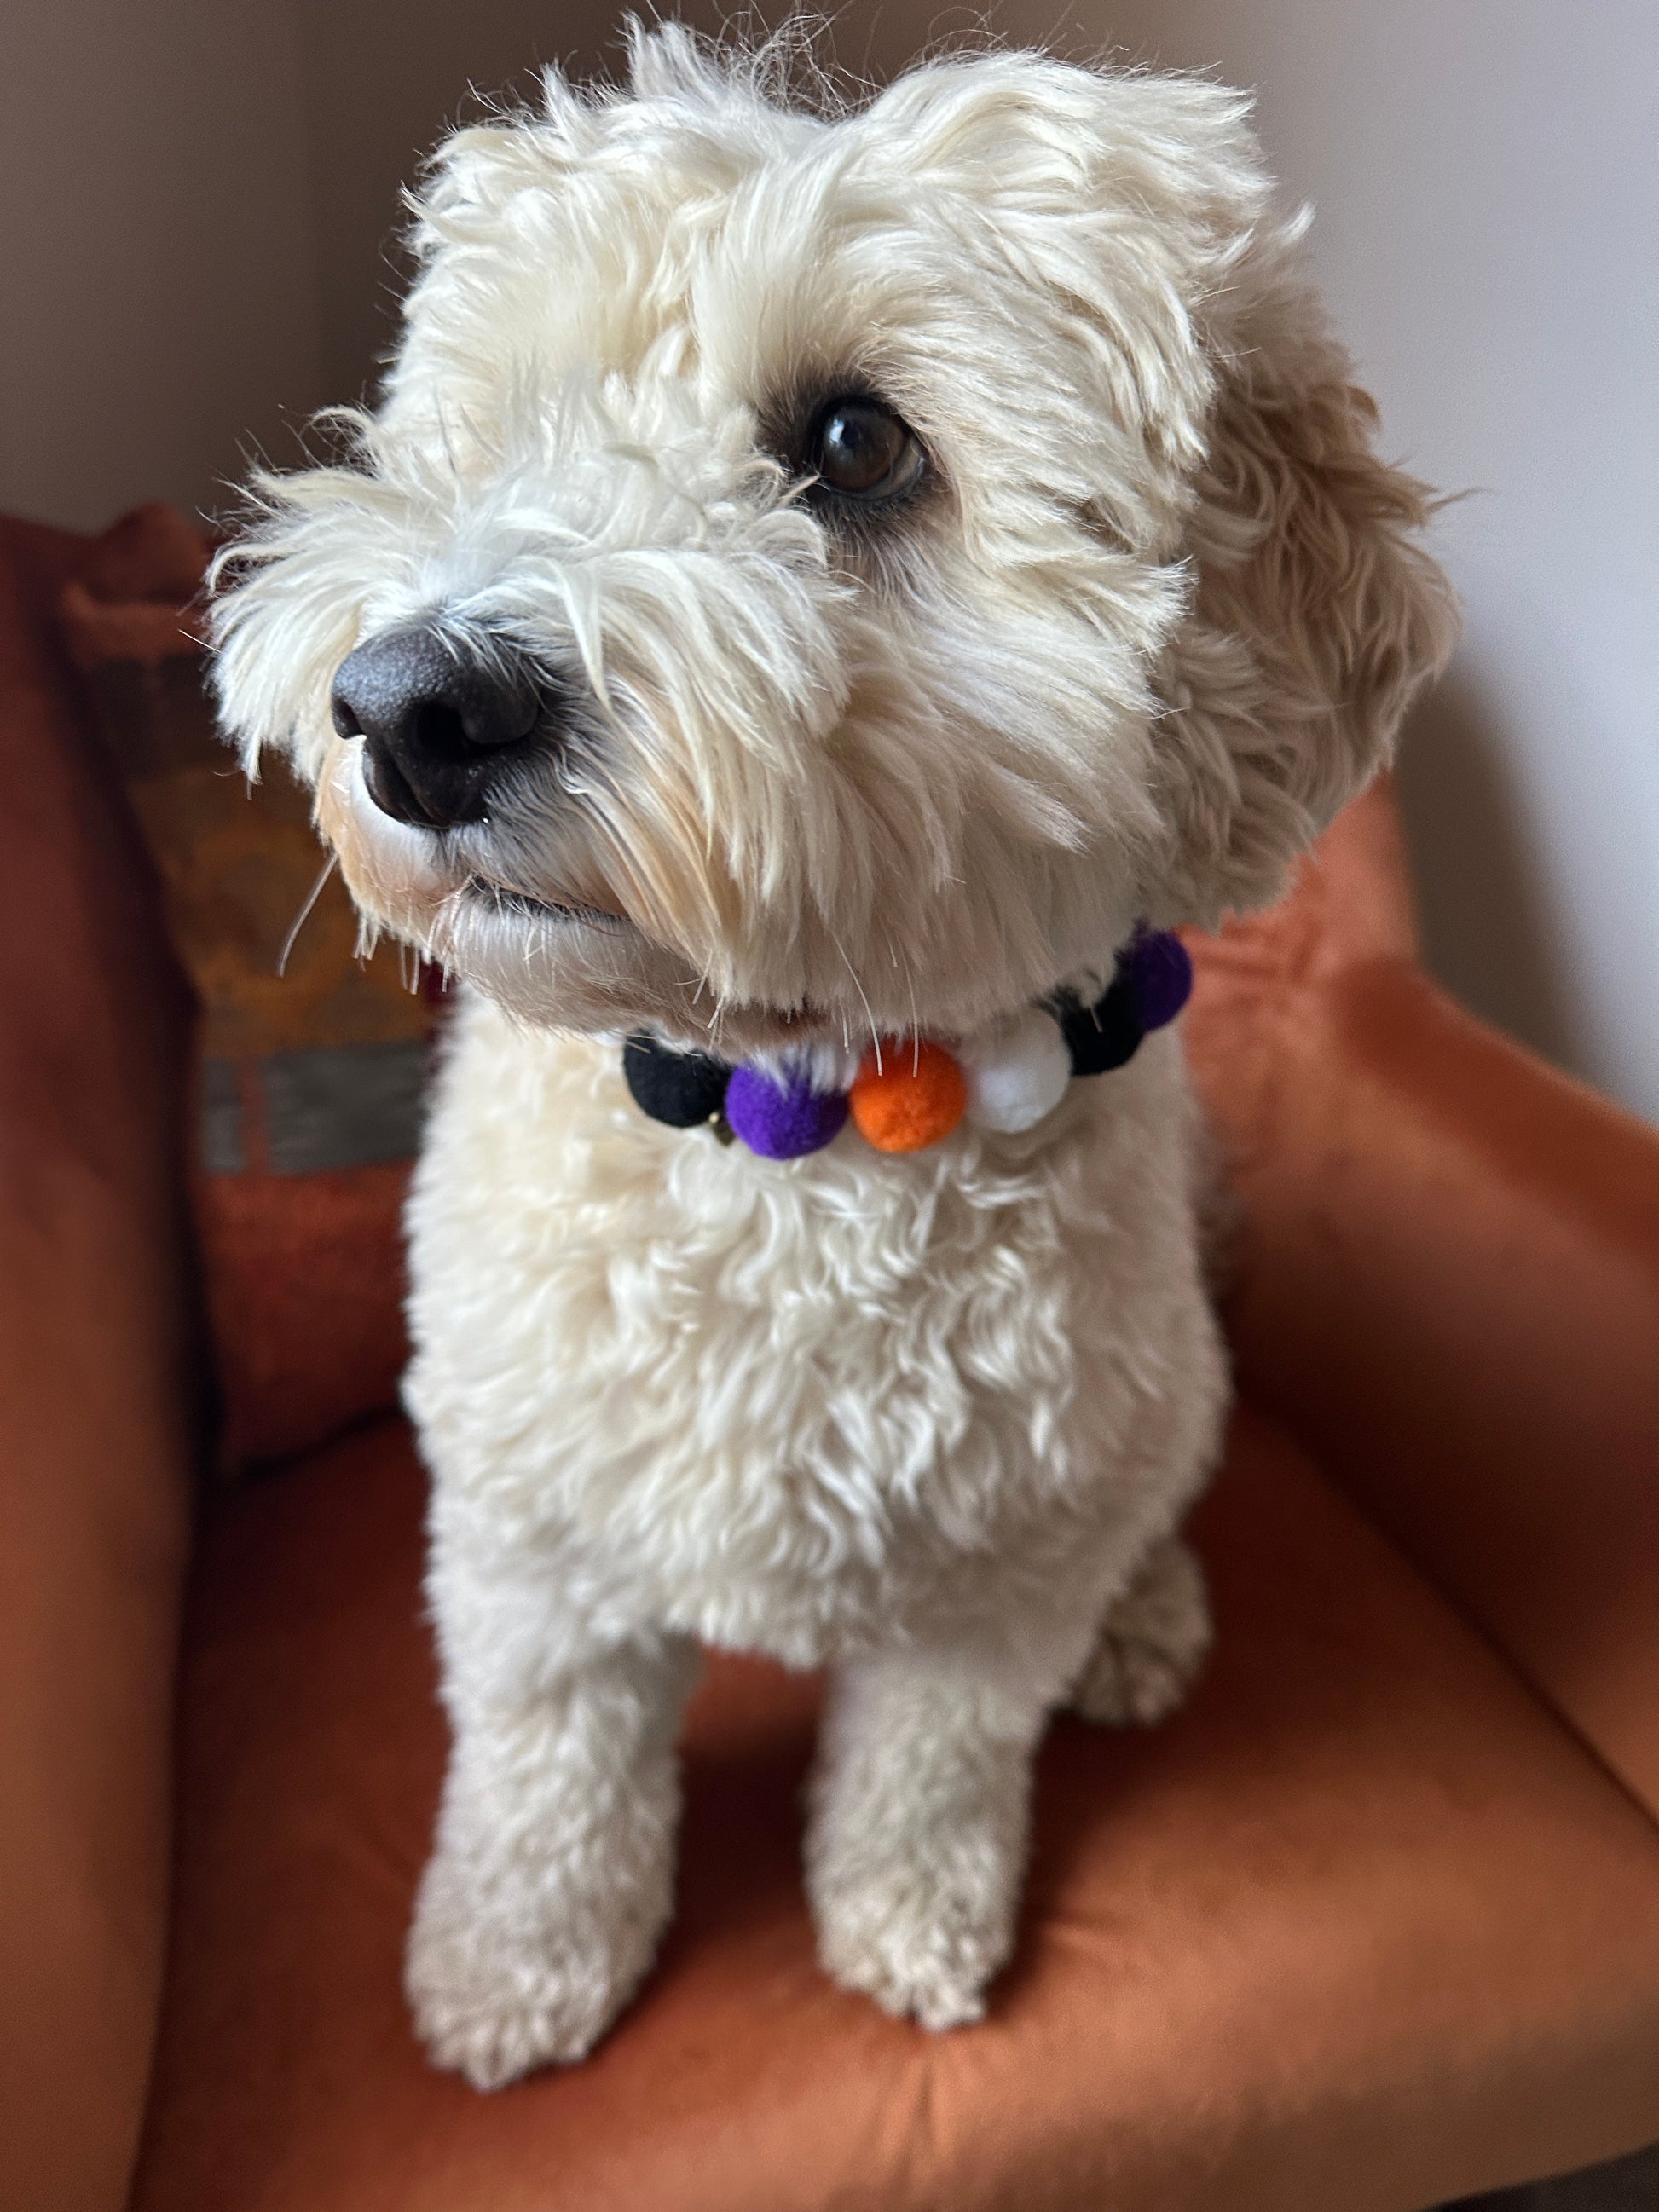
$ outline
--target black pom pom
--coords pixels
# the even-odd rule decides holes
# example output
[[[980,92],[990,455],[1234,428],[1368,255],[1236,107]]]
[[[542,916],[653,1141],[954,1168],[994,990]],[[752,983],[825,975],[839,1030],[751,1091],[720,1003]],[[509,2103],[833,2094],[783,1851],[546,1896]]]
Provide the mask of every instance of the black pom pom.
[[[675,1127],[688,1128],[709,1121],[721,1109],[732,1068],[721,1060],[699,1053],[674,1051],[641,1032],[629,1037],[623,1048],[623,1073],[635,1103],[649,1118]]]
[[[1097,1004],[1086,1007],[1069,994],[1062,995],[1054,1005],[1070,1053],[1074,1077],[1095,1076],[1123,1066],[1133,1056],[1145,1035],[1134,995],[1127,977],[1120,973]]]

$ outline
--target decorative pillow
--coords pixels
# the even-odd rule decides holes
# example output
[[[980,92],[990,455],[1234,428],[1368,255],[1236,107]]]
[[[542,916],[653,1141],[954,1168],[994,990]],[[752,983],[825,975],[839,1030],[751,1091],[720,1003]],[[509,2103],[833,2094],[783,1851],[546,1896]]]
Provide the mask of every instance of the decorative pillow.
[[[251,787],[216,736],[196,623],[209,543],[173,509],[149,505],[125,516],[96,542],[59,597],[59,617],[161,878],[170,929],[199,1001],[195,1111],[196,1206],[223,1398],[222,1457],[228,1467],[287,1455],[392,1400],[404,1353],[399,1216],[417,1129],[434,1008],[410,962],[391,946],[359,958],[354,912],[337,874],[319,883],[325,860],[311,826],[308,798],[279,763]]]

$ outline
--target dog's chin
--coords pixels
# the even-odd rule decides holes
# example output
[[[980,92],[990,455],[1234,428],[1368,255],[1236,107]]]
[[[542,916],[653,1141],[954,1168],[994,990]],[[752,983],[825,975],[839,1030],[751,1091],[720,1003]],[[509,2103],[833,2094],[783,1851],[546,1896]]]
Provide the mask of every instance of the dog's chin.
[[[846,1011],[804,1004],[780,1007],[757,1000],[719,1000],[682,955],[651,939],[632,920],[616,911],[570,896],[562,899],[473,875],[449,899],[430,948],[443,964],[516,1018],[539,1026],[588,1034],[622,1035],[645,1029],[684,1048],[715,1052],[732,1061],[829,1052],[844,1059],[853,1033]]]
[[[528,889],[469,836],[411,829],[380,811],[356,779],[323,785],[318,811],[361,909],[373,924],[399,938],[522,1023],[571,1033],[617,1036],[646,1029],[680,1048],[713,1052],[733,1062],[807,1060],[814,1067],[853,1071],[878,1018],[896,1035],[919,1024],[914,1004],[902,1015],[857,1003],[780,1002],[761,991],[717,995],[688,953],[659,942],[606,897],[601,884],[547,879]],[[950,1030],[957,1021],[920,1024]]]
[[[619,938],[641,934],[626,917],[601,907],[572,898],[565,901],[538,897],[517,888],[473,875],[464,884],[462,896],[469,903],[484,909],[507,928],[517,923],[556,930],[576,927],[594,929]]]
[[[538,894],[475,873],[466,877],[443,905],[431,947],[443,964],[522,1018],[559,1028],[602,1031],[624,1025],[635,1000],[659,995],[683,967],[618,912],[574,896],[556,896],[550,887]]]

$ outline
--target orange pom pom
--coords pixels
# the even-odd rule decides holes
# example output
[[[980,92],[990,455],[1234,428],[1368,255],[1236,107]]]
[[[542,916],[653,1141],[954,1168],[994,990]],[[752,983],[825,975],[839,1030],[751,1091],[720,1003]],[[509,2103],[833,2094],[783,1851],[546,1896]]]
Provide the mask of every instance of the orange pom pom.
[[[962,1121],[968,1103],[968,1086],[962,1067],[939,1044],[927,1041],[893,1040],[884,1042],[878,1059],[874,1049],[866,1054],[850,1094],[851,1114],[857,1128],[875,1149],[895,1153],[915,1152],[942,1140]]]

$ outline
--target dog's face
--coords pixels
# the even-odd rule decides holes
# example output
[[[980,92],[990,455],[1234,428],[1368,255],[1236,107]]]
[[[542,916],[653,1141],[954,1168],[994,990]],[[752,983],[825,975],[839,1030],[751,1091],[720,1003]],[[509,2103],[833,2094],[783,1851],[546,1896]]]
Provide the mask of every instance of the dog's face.
[[[629,94],[591,99],[551,79],[544,117],[460,132],[443,152],[420,211],[422,262],[384,406],[362,429],[358,465],[285,479],[217,611],[223,709],[251,760],[267,744],[291,750],[362,911],[530,1018],[599,1031],[641,1024],[737,1054],[789,1042],[969,1029],[1069,981],[1103,973],[1133,920],[1205,920],[1273,895],[1294,854],[1381,760],[1409,692],[1445,648],[1445,586],[1410,542],[1422,495],[1369,454],[1370,411],[1290,270],[1240,99],[1198,80],[1095,74],[1007,53],[921,69],[860,112],[827,121],[773,103],[745,66],[709,59],[672,28],[637,40]]]

